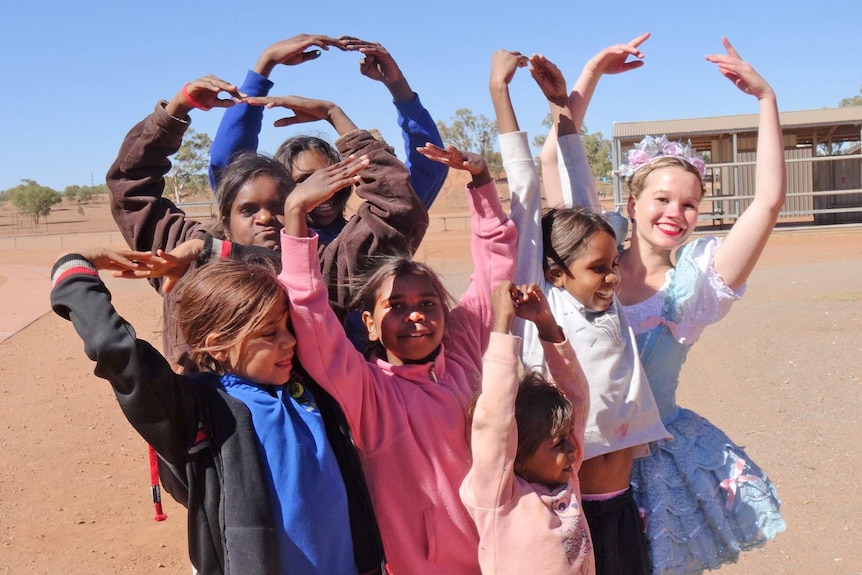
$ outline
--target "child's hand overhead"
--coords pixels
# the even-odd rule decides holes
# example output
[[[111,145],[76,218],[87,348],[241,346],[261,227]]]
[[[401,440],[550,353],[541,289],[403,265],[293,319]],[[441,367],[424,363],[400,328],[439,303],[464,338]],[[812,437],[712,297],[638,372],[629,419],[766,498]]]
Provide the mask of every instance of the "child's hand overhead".
[[[244,101],[251,105],[264,106],[268,109],[279,107],[286,108],[294,112],[294,116],[282,118],[273,122],[274,127],[284,127],[302,123],[324,120],[328,122],[335,128],[339,135],[344,135],[356,129],[355,125],[339,106],[332,102],[292,95],[276,97],[248,97]]]
[[[278,42],[265,49],[257,63],[264,68],[258,70],[263,76],[268,76],[274,66],[278,64],[293,66],[318,58],[321,54],[321,50],[328,50],[330,46],[340,47],[337,39],[325,35],[299,34],[295,36]],[[320,48],[308,50],[313,46]]]
[[[731,81],[742,91],[748,94],[752,94],[760,100],[766,97],[774,97],[774,93],[771,87],[750,64],[742,60],[735,48],[731,45],[727,38],[723,38],[722,43],[727,51],[727,55],[706,55],[706,60],[718,65],[718,71]]]
[[[268,96],[250,97],[245,100],[247,104],[257,106],[264,106],[268,109],[279,107],[285,108],[294,112],[293,116],[279,119],[272,124],[276,127],[284,127],[302,123],[306,123],[323,120],[328,120],[332,110],[336,105],[332,102],[291,95],[285,96]]]
[[[196,108],[207,112],[214,107],[226,108],[242,101],[245,96],[239,92],[237,86],[212,75],[208,75],[183,85],[182,89],[178,92],[166,106],[166,111],[174,117],[182,117],[187,116],[189,111]],[[231,98],[219,98],[221,91],[229,94]]]
[[[332,197],[337,192],[361,181],[359,172],[370,164],[370,159],[365,155],[357,157],[352,155],[339,162],[316,170],[305,180],[297,185],[287,198],[284,205],[285,223],[284,231],[289,235],[302,237],[307,235],[306,217],[309,212]]]
[[[338,41],[343,49],[349,51],[358,51],[364,56],[360,61],[360,72],[367,77],[388,85],[401,81],[403,77],[401,70],[388,50],[379,43],[364,40],[350,36],[339,36]]]
[[[528,58],[519,52],[500,49],[495,52],[492,57],[490,84],[492,88],[497,85],[510,83],[517,69],[528,66]]]
[[[491,300],[493,312],[494,321],[492,332],[509,334],[516,313],[515,306],[515,301],[517,297],[518,288],[510,281],[502,281],[492,291],[492,296]]]
[[[535,323],[540,338],[548,342],[559,343],[565,340],[561,329],[558,325],[548,302],[539,285],[535,284],[518,286],[512,293],[512,298],[516,317]]]
[[[532,76],[548,100],[559,105],[567,105],[568,99],[568,91],[566,81],[562,73],[557,66],[550,61],[543,55],[534,55],[529,60],[531,66],[530,71]]]
[[[617,74],[636,69],[643,66],[644,54],[639,50],[639,46],[651,36],[648,31],[625,44],[616,44],[605,48],[590,59],[586,65],[585,70],[599,76],[606,74]],[[629,56],[634,56],[636,60],[627,61]]]
[[[469,171],[474,177],[487,171],[487,164],[484,158],[479,154],[472,152],[462,152],[451,144],[446,145],[446,149],[442,148],[428,142],[425,146],[417,149],[424,157],[444,164],[454,169]]]

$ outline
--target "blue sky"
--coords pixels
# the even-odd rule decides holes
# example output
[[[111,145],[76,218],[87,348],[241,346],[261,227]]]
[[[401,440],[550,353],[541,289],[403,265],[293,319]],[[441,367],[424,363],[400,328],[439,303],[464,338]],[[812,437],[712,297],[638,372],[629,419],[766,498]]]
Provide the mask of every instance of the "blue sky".
[[[653,37],[642,46],[647,64],[636,72],[603,78],[586,118],[589,129],[610,136],[613,122],[653,120],[757,112],[756,100],[738,91],[702,57],[722,50],[720,40],[724,34],[776,89],[781,111],[835,106],[843,98],[859,94],[862,72],[858,41],[862,7],[859,0],[773,3],[731,0],[715,3],[541,1],[520,3],[455,1],[417,2],[240,2],[175,0],[142,2],[81,0],[73,3],[50,0],[43,2],[7,2],[0,10],[0,82],[7,100],[0,113],[3,137],[0,158],[0,191],[27,177],[59,190],[71,184],[101,183],[127,130],[152,110],[158,98],[170,98],[188,81],[209,73],[240,84],[266,45],[302,32],[337,35],[348,34],[383,43],[397,60],[411,84],[435,118],[447,121],[458,107],[493,116],[487,85],[491,53],[499,48],[542,53],[561,67],[571,85],[588,57],[607,45],[650,31]],[[376,127],[403,154],[394,112],[385,87],[358,74],[358,54],[332,51],[301,67],[278,67],[270,77],[277,83],[272,95],[294,94],[336,101],[360,127]],[[519,71],[511,90],[522,129],[538,134],[547,106],[527,71]],[[278,110],[266,114],[260,150],[270,153],[298,128],[273,128],[270,122],[282,116]],[[193,112],[193,129],[214,135],[223,111]],[[303,130],[335,137],[324,123],[305,125]]]

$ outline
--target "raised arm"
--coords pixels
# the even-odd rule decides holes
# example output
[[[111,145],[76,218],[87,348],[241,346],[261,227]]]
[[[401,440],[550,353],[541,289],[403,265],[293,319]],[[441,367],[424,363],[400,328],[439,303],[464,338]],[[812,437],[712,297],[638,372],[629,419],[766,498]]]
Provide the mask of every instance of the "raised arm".
[[[405,163],[410,173],[413,187],[426,209],[430,207],[437,196],[448,174],[448,166],[427,159],[417,150],[429,142],[439,147],[444,146],[435,122],[428,111],[423,107],[418,96],[412,89],[400,68],[388,50],[379,43],[371,42],[348,36],[343,36],[338,39],[346,50],[361,52],[363,56],[360,62],[360,73],[384,84],[392,96],[398,115],[398,124],[402,131],[406,157]]]
[[[225,91],[238,99],[236,86],[212,76],[207,76],[186,84],[169,102],[160,102],[149,116],[132,128],[124,140],[117,157],[105,177],[110,193],[111,209],[115,222],[130,247],[140,251],[170,250],[192,236],[203,235],[200,222],[186,219],[185,214],[171,201],[163,196],[166,175],[171,167],[170,156],[178,151],[190,122],[189,113],[194,108],[208,110],[213,107],[229,107],[235,100],[219,98],[219,93]],[[158,279],[153,285],[159,287]]]
[[[559,326],[541,289],[534,284],[529,286],[521,286],[513,296],[517,315],[520,319],[528,321],[535,325],[536,331],[551,378],[565,393],[573,407],[573,422],[574,440],[577,446],[578,459],[577,466],[582,462],[584,450],[584,433],[589,407],[589,390],[586,377],[570,343]]]
[[[510,282],[503,282],[495,288],[493,295],[494,325],[483,361],[481,392],[476,402],[471,428],[472,465],[461,489],[462,498],[469,505],[484,508],[499,508],[511,500],[514,490],[514,476],[513,465],[517,449],[518,439],[515,415],[515,404],[519,383],[519,356],[520,338],[509,334],[514,315],[513,294],[518,289]]]
[[[423,239],[428,226],[428,212],[413,190],[410,174],[404,164],[394,154],[391,147],[373,137],[367,130],[356,130],[338,139],[335,144],[342,156],[367,156],[368,162],[353,193],[362,200],[353,216],[337,236],[320,252],[323,275],[329,283],[332,304],[339,310],[345,309],[351,296],[350,287],[355,276],[367,267],[368,258],[395,253],[414,253]]]
[[[569,133],[567,148],[560,146],[558,151],[558,138],[563,138],[563,132],[558,133],[556,125],[551,129],[540,153],[545,193],[549,207],[595,206],[594,211],[600,211],[596,187],[587,163],[585,172],[583,168],[586,158],[580,138],[584,118],[595,89],[601,76],[607,74],[617,74],[639,68],[643,65],[644,55],[638,47],[650,37],[650,33],[645,33],[624,44],[616,44],[603,49],[588,61],[569,95],[568,102],[574,130]],[[630,56],[637,59],[627,61]]]
[[[277,108],[285,108],[293,112],[292,116],[281,118],[273,122],[274,127],[285,127],[298,124],[319,121],[326,121],[342,136],[347,134],[357,129],[354,123],[338,105],[328,101],[292,95],[275,97],[247,97],[246,102],[253,107],[264,107],[268,109]]]
[[[225,112],[211,147],[209,173],[209,179],[212,190],[216,190],[223,171],[233,156],[242,151],[257,151],[259,134],[262,128],[263,108],[241,104]],[[253,69],[249,70],[245,81],[240,88],[241,94],[249,96],[267,96],[274,84],[269,79],[269,75],[278,64],[292,66],[318,58],[323,50],[328,50],[329,46],[337,45],[336,39],[323,35],[300,34],[271,45],[262,52]]]
[[[716,251],[714,265],[717,273],[731,289],[736,290],[744,284],[759,258],[774,227],[786,196],[786,174],[783,141],[776,96],[771,87],[747,62],[743,61],[728,40],[724,37],[723,44],[728,54],[710,55],[705,59],[718,65],[718,70],[742,91],[758,99],[760,110],[756,155],[755,198],[737,221]]]
[[[96,363],[95,374],[111,383],[124,414],[141,436],[169,462],[182,466],[188,450],[194,443],[199,420],[196,402],[188,381],[173,372],[167,360],[147,342],[136,338],[134,329],[119,316],[111,303],[111,295],[98,275],[97,266],[88,258],[98,259],[91,254],[86,257],[79,254],[71,254],[61,257],[55,264],[52,271],[51,305],[55,313],[71,322],[83,341],[86,355]],[[130,269],[128,265],[104,253],[99,269]],[[142,261],[144,254],[135,254],[136,261]]]
[[[503,165],[507,175],[510,194],[510,215],[518,230],[517,264],[514,281],[521,284],[540,282],[542,242],[540,221],[541,217],[541,187],[526,134],[520,130],[509,92],[509,85],[517,69],[528,65],[529,59],[518,52],[499,50],[492,57],[489,87],[499,129],[499,140]],[[522,335],[523,327],[521,322],[516,322],[514,334]]]
[[[481,368],[481,354],[487,347],[493,320],[491,294],[493,287],[504,281],[512,281],[514,277],[517,245],[517,230],[503,209],[494,181],[483,158],[472,152],[462,152],[450,145],[445,150],[432,146],[426,146],[422,151],[427,157],[446,163],[451,168],[468,170],[474,178],[467,187],[471,209],[471,252],[474,268],[468,288],[459,300],[459,304],[450,317],[450,322],[462,324],[457,334],[465,340],[455,344],[467,353],[479,352],[472,359],[476,368]]]

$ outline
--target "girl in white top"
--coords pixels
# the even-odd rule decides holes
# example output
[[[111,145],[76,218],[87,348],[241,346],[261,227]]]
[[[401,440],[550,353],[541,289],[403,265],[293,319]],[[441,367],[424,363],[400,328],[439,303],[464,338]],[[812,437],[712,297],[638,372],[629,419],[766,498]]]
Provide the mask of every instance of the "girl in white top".
[[[584,462],[579,474],[582,492],[594,496],[594,505],[584,500],[584,509],[593,537],[597,572],[629,575],[648,574],[648,561],[639,512],[634,502],[629,482],[633,457],[646,454],[648,442],[667,437],[638,357],[634,335],[615,301],[614,288],[618,282],[616,237],[612,228],[598,215],[586,210],[553,210],[541,216],[540,184],[525,132],[519,131],[507,88],[517,68],[532,63],[532,74],[548,98],[560,134],[578,133],[568,106],[566,82],[555,66],[539,55],[528,59],[518,53],[501,50],[494,55],[490,86],[500,132],[501,151],[511,193],[511,216],[519,230],[517,283],[537,283],[544,292],[554,315],[576,350],[590,386],[590,409],[586,424]],[[542,366],[546,359],[536,328],[517,321],[513,332],[524,335],[522,358],[526,367]]]

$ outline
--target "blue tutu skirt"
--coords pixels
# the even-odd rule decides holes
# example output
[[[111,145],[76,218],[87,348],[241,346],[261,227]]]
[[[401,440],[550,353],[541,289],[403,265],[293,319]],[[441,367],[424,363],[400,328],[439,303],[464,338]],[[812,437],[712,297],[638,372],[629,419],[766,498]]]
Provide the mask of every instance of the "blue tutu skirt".
[[[632,476],[635,500],[646,513],[646,534],[651,554],[653,572],[660,575],[697,573],[737,561],[740,552],[761,545],[786,528],[774,485],[744,451],[708,420],[686,409],[681,409],[679,417],[665,426],[674,439],[655,442],[651,446],[651,456],[635,459]]]

